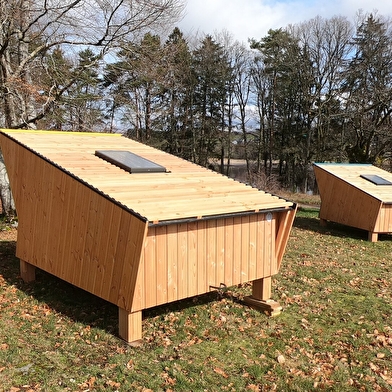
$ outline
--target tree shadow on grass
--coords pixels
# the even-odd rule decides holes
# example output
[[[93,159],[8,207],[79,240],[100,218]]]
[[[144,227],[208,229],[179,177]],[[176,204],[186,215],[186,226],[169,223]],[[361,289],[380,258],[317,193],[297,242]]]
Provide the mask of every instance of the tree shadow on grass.
[[[36,273],[36,281],[32,283],[26,283],[20,278],[19,260],[15,255],[16,241],[0,241],[0,275],[6,280],[7,284],[12,285],[40,302],[46,303],[50,308],[72,320],[93,327],[101,329],[114,336],[118,336],[118,306],[106,301],[101,298],[75,286],[37,268]],[[320,225],[317,210],[308,210],[297,215],[294,222],[296,228],[336,237],[348,237],[360,240],[367,240],[367,232],[365,231],[330,222],[325,227]],[[236,298],[231,297],[229,292],[213,290],[209,293],[144,310],[142,315],[146,318],[161,316],[170,312],[179,311],[196,306],[201,306],[218,300],[222,298],[231,298],[236,302]],[[379,240],[392,240],[391,236],[381,235]]]
[[[16,245],[16,241],[0,241],[0,274],[8,284],[13,286],[27,295],[42,303],[47,304],[50,308],[72,320],[92,327],[101,329],[110,334],[118,337],[118,307],[111,303],[95,295],[77,287],[61,279],[38,268],[36,270],[36,281],[29,283],[25,283],[20,275],[19,264],[19,260],[15,255]],[[209,293],[144,310],[143,313],[144,318],[150,318],[163,315],[171,312],[184,310],[193,306],[199,306],[216,301],[223,297],[228,297],[231,295],[219,290],[214,290]]]
[[[51,308],[76,322],[80,322],[95,327],[102,329],[112,334],[117,335],[118,315],[117,307],[110,303],[98,297],[38,268],[36,270],[36,281],[29,283],[24,282],[20,275],[19,264],[19,260],[15,255],[16,245],[16,241],[0,241],[0,273],[7,283],[15,287],[40,302],[44,302]]]

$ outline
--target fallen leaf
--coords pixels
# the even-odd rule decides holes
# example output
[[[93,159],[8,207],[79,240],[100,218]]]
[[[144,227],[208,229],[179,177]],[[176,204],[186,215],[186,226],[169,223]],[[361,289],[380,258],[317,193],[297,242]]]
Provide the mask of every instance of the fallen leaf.
[[[218,368],[214,368],[214,372],[224,377],[224,378],[228,378],[228,376],[222,369]]]
[[[166,383],[170,385],[175,385],[176,383],[176,379],[174,378],[169,377],[166,379]]]
[[[380,375],[383,379],[385,381],[390,385],[392,385],[392,378],[386,375],[381,373]]]
[[[118,388],[122,385],[121,384],[117,382],[111,381],[113,380],[109,380],[104,383],[108,386]]]

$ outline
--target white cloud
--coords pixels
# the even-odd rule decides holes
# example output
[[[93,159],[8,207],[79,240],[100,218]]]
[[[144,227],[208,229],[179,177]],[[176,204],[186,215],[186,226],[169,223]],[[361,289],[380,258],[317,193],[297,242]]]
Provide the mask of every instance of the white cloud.
[[[374,0],[262,0],[188,0],[184,18],[178,25],[185,34],[212,34],[226,30],[233,35],[234,39],[245,42],[250,38],[260,39],[267,35],[269,29],[274,29],[309,20],[319,15],[326,18],[338,15],[344,16],[353,21],[357,12],[360,8],[365,12],[373,12],[377,10],[379,15],[387,17],[392,16],[392,1],[388,0],[378,3],[376,8]]]

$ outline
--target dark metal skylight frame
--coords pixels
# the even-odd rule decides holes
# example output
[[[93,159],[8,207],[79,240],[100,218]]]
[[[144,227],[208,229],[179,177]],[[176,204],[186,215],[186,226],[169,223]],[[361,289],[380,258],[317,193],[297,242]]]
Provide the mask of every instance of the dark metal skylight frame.
[[[95,155],[125,170],[131,173],[158,173],[167,172],[166,168],[154,162],[140,156],[129,151],[115,150],[95,150]]]
[[[369,174],[361,174],[360,177],[365,179],[376,185],[384,185],[382,186],[388,185],[392,185],[392,182],[383,178],[383,177],[377,175]]]

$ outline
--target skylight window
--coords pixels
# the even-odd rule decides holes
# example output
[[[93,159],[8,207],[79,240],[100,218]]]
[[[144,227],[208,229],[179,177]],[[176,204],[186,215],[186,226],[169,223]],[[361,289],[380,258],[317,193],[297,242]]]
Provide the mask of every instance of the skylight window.
[[[371,182],[376,185],[392,185],[392,181],[391,183],[389,180],[384,179],[384,178],[377,175],[368,174],[364,174],[359,176]]]
[[[95,150],[95,155],[125,170],[131,173],[135,173],[166,172],[166,168],[162,166],[129,151],[113,150]]]

